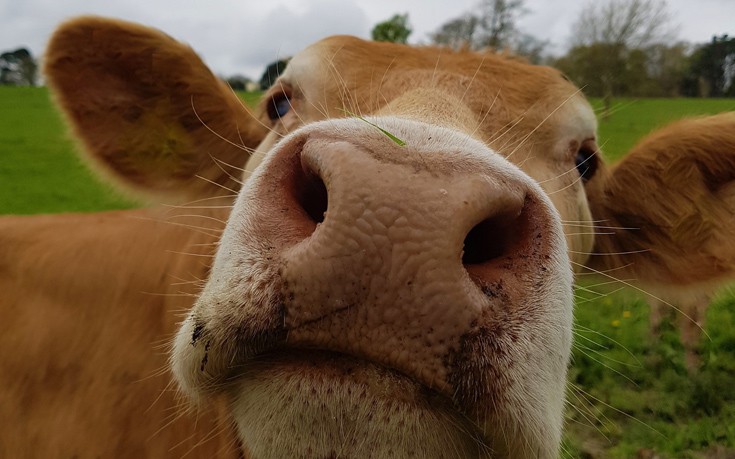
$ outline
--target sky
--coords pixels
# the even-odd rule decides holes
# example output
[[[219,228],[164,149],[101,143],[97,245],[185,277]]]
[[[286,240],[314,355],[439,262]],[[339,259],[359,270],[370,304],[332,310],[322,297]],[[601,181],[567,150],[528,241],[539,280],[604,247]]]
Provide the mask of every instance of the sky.
[[[41,58],[49,37],[57,24],[68,18],[86,14],[106,16],[129,20],[158,28],[193,47],[216,73],[225,76],[239,74],[258,79],[268,63],[278,58],[290,56],[323,37],[336,34],[348,34],[369,38],[373,26],[397,13],[408,13],[413,32],[409,39],[410,43],[429,43],[428,35],[444,23],[476,8],[480,0],[0,0],[0,52],[26,47],[36,56]],[[667,0],[673,26],[680,40],[696,43],[709,42],[712,36],[726,33],[735,37],[735,0]],[[518,21],[519,30],[550,42],[549,50],[559,55],[565,51],[571,37],[571,26],[578,17],[578,12],[587,2],[600,0],[525,0],[524,4],[528,12]]]

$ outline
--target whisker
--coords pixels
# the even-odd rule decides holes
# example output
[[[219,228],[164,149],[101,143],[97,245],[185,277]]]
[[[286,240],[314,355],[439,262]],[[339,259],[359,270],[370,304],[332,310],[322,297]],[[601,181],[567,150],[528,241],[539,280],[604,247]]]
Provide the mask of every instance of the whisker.
[[[710,336],[699,323],[681,309],[662,299],[629,282],[617,279],[604,272],[590,268],[579,263],[572,261],[572,263],[576,265],[592,271],[597,274],[616,280],[623,284],[656,300],[670,307],[678,313],[690,321],[711,341],[711,337]]]
[[[578,95],[582,91],[579,89],[574,92],[566,99],[561,103],[553,110],[533,129],[525,136],[521,142],[507,157],[510,158],[519,148],[525,144],[525,143],[536,131],[559,110],[568,102]]]
[[[254,151],[253,149],[248,147],[245,145],[238,144],[226,138],[217,132],[208,125],[200,116],[195,106],[194,101],[194,95],[192,95],[190,101],[191,99],[191,106],[194,113],[199,122],[209,131],[213,134],[220,139],[233,146],[241,150],[248,152]]]
[[[189,229],[195,232],[214,238],[218,238],[221,236],[222,230],[218,230],[210,228],[205,227],[201,227],[167,220],[159,220],[154,218],[148,217],[144,217],[136,216],[135,219],[139,220],[165,224],[184,228]]]
[[[210,206],[195,206],[185,205],[187,206],[177,205],[163,204],[162,207],[169,207],[175,209],[234,209],[234,204],[230,205]]]
[[[640,228],[628,227],[608,226],[594,225],[590,225],[583,222],[564,222],[562,219],[562,226],[571,226],[587,228],[600,229],[623,230],[627,230],[631,231],[640,230]]]
[[[586,356],[600,365],[618,375],[626,380],[634,386],[638,388],[639,384],[625,374],[592,355],[591,355],[586,352],[581,348],[575,346],[575,349],[582,354]],[[614,360],[608,357],[608,360],[614,361]]]
[[[585,391],[579,386],[573,385],[574,389],[579,392],[612,410],[634,421],[656,433],[660,435],[661,437],[666,438],[666,436],[652,426],[625,412],[621,410],[616,408],[600,399]]]
[[[212,180],[197,174],[196,177],[214,185],[222,189],[230,192],[234,194],[238,194],[238,191],[225,186],[225,185],[220,184]]]
[[[601,293],[590,290],[587,290],[586,293],[596,295],[594,298],[586,298],[579,296],[575,295],[575,300],[576,298],[575,304],[580,305],[592,302],[599,301],[600,299],[616,293],[624,290],[626,287],[619,287],[611,292],[605,293]]]
[[[617,271],[625,270],[633,265],[632,261],[631,263],[611,268],[604,270],[598,271],[600,272],[609,273]],[[576,273],[577,276],[596,276],[598,272],[591,269],[587,272],[584,271]],[[585,266],[578,264],[585,269],[590,269]],[[617,279],[613,277],[610,278],[617,281]],[[633,280],[628,280],[628,282],[633,282]]]
[[[218,158],[212,157],[215,161],[239,172],[245,172],[245,168],[241,167],[235,166],[229,163]],[[253,152],[253,154],[258,153],[256,154],[265,155],[257,150]]]
[[[169,217],[169,219],[182,218],[203,219],[213,221],[222,225],[226,225],[227,221],[214,217],[208,215],[194,214],[176,214],[178,215],[173,215]]]
[[[176,251],[167,251],[167,253],[175,254],[180,255],[196,257],[209,258],[214,258],[215,254],[200,254],[188,252]]]
[[[579,333],[580,330],[585,332],[599,336],[602,338],[610,341],[624,351],[637,362],[638,366],[643,367],[643,364],[639,360],[636,355],[620,342],[607,335],[604,334],[598,331],[581,325],[575,322],[573,333],[578,337],[582,337],[591,342],[595,342],[587,337]]]
[[[233,176],[229,171],[225,170],[221,163],[215,157],[210,154],[210,157],[218,168],[224,173],[225,173],[227,177],[234,181],[236,183],[242,186],[243,182],[241,178]]]
[[[376,93],[375,105],[378,106],[378,97],[382,97],[382,98],[386,106],[389,103],[382,92],[383,85],[387,76],[389,71],[392,67],[396,61],[397,57],[394,57],[384,71],[379,82],[378,87]]]
[[[479,129],[482,127],[487,118],[489,114],[492,110],[499,97],[501,90],[499,89],[490,105],[487,109],[482,117],[478,122],[475,128],[471,134],[471,137],[474,137]]]
[[[621,365],[626,366],[633,368],[643,368],[639,361],[635,363],[637,364],[633,364],[616,359],[613,358],[599,351],[584,345],[578,343],[574,343],[574,348],[581,352],[588,357],[593,358],[587,352],[593,353],[601,358]],[[599,363],[602,361],[595,359]],[[632,382],[633,381],[626,377],[628,379]],[[634,383],[636,386],[638,385]]]
[[[461,105],[470,88],[472,84],[475,80],[484,63],[487,56],[488,55],[483,53],[482,58],[475,71],[469,82],[466,87],[464,92],[461,98],[459,102]]]
[[[190,201],[186,203],[180,204],[163,204],[162,206],[176,209],[189,208],[216,208],[216,206],[191,207],[192,204],[199,204],[204,202],[216,200],[233,199],[237,197],[237,193],[232,193],[234,194],[228,196],[224,195],[213,196]]]
[[[580,398],[579,394],[575,392],[576,387],[571,382],[568,386],[569,390],[566,392],[577,400],[577,404],[569,402],[568,403],[588,424],[588,425],[594,429],[609,442],[612,440],[603,432],[601,428],[596,425],[595,421],[599,421],[599,416],[609,421],[609,419],[601,410],[596,409],[597,413],[593,411],[594,406],[592,406],[584,400]],[[582,411],[583,407],[586,410],[587,414]]]
[[[628,255],[635,254],[646,253],[650,252],[650,249],[642,249],[638,250],[618,252],[584,252],[569,250],[570,253],[585,255],[596,256],[613,256]],[[606,234],[604,233],[597,233],[600,234]],[[609,234],[615,234],[613,233],[606,233]]]
[[[263,127],[270,132],[278,135],[278,133],[273,130],[272,126],[262,122],[259,116],[258,117],[246,103],[238,96],[234,90],[230,86],[230,90],[237,99],[240,106],[246,110],[253,120],[257,122],[261,127]],[[238,136],[240,136],[240,140],[242,141],[240,134],[238,128]],[[251,153],[253,154],[257,152],[255,149]],[[261,104],[259,101],[259,105]],[[262,103],[262,97],[261,100]]]

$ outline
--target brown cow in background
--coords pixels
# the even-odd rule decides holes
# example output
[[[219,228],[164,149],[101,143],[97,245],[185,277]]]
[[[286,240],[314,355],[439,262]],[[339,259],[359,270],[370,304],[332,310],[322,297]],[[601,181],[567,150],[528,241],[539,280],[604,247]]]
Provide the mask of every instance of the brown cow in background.
[[[185,205],[84,215],[0,218],[0,279],[3,295],[0,457],[187,457],[238,456],[241,445],[255,457],[452,457],[557,457],[561,435],[566,370],[571,342],[572,272],[586,265],[600,271],[627,269],[644,287],[690,295],[705,293],[732,276],[733,185],[735,113],[689,121],[649,137],[616,166],[606,167],[597,148],[595,115],[577,89],[556,71],[493,54],[458,53],[333,37],[308,48],[295,57],[254,117],[189,48],[156,31],[128,23],[85,17],[65,24],[53,36],[46,58],[46,73],[57,100],[93,165],[113,181],[156,202]],[[171,358],[178,382],[198,402],[195,410],[178,396],[168,368],[168,344],[182,321]],[[234,202],[240,172],[251,154],[262,162]],[[622,229],[610,236],[576,230],[599,221]]]

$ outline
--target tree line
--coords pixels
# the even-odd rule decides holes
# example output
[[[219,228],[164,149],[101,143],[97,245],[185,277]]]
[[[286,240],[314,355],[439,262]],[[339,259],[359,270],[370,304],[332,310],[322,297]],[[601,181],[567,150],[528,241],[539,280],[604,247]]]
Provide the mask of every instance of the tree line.
[[[0,53],[0,85],[8,85],[35,86],[37,82],[37,63],[30,51],[26,48],[21,48],[11,51],[7,51]]]
[[[616,96],[649,97],[735,97],[735,38],[727,35],[714,36],[709,43],[689,44],[678,40],[667,5],[664,0],[591,0],[580,12],[570,31],[573,38],[566,54],[558,58],[547,54],[550,44],[518,29],[518,20],[529,11],[525,8],[523,0],[482,0],[474,9],[441,25],[430,37],[430,43],[454,48],[475,50],[492,49],[509,52],[527,58],[530,62],[551,65],[561,70],[589,96],[609,98]],[[407,14],[397,15],[376,25],[372,32],[373,40],[406,42],[411,32]],[[391,37],[402,37],[398,41]]]
[[[522,0],[480,0],[476,7],[456,18],[450,19],[429,35],[429,43],[459,49],[506,51],[527,58],[530,62],[556,66],[590,96],[608,99],[620,96],[643,97],[735,97],[735,37],[715,34],[709,43],[691,44],[678,40],[665,0],[590,0],[581,10],[570,31],[572,38],[565,56],[555,57],[548,52],[550,44],[520,30],[518,24],[520,18],[529,13]],[[26,47],[0,53],[0,85],[37,85],[37,62]],[[372,35],[373,40],[406,43],[412,32],[409,17],[406,13],[396,15],[373,26]],[[287,58],[268,65],[259,81],[253,83],[245,76],[233,76],[225,79],[235,89],[268,88],[286,66]]]

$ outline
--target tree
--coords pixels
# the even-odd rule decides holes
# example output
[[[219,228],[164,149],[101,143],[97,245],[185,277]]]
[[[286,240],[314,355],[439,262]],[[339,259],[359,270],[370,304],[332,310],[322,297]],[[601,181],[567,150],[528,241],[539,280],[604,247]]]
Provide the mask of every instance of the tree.
[[[233,90],[242,91],[246,90],[248,86],[252,81],[251,79],[243,75],[233,75],[224,79],[226,82]]]
[[[626,54],[623,46],[619,44],[596,43],[588,46],[579,46],[572,48],[566,56],[556,61],[554,65],[563,72],[583,90],[587,95],[601,97],[611,93],[620,93],[622,84],[620,76],[625,73],[626,65]]]
[[[14,51],[10,51],[0,54],[0,85],[10,85],[35,86],[37,77],[37,64],[30,51],[25,48],[20,48]]]
[[[549,41],[543,41],[529,34],[521,33],[515,43],[513,51],[517,55],[525,57],[533,64],[541,64],[546,60],[544,54],[549,44]]]
[[[282,59],[273,62],[268,65],[265,70],[259,82],[261,90],[266,90],[271,87],[276,80],[283,72],[286,68],[289,59]]]
[[[393,16],[388,20],[376,24],[372,31],[372,39],[376,41],[381,41],[399,43],[405,44],[412,31],[408,22],[408,13],[401,15],[397,14]]]
[[[480,18],[481,22],[481,46],[499,49],[509,47],[517,36],[518,32],[516,25],[518,17],[526,12],[523,6],[523,0],[483,0],[481,10],[483,14]]]
[[[672,45],[664,44],[652,45],[646,49],[647,57],[647,72],[651,81],[645,95],[651,97],[674,97],[682,95],[681,86],[681,82],[685,76],[690,66],[690,54],[691,46],[684,43],[676,43]]]
[[[735,97],[735,38],[730,38],[727,34],[720,37],[714,36],[711,42],[703,46],[694,53],[690,70],[684,83],[688,95],[695,95],[711,97]]]
[[[552,64],[563,72],[590,96],[609,98],[613,95],[622,95],[638,97],[673,97],[681,95],[680,82],[688,67],[687,46],[681,43],[670,46],[662,44],[649,47],[645,49],[628,49],[620,44],[607,44],[600,43],[587,46],[575,47],[564,57],[557,60]]]
[[[478,40],[476,36],[478,32],[480,23],[480,18],[473,14],[468,13],[463,16],[451,20],[442,25],[436,32],[430,35],[432,42],[436,44],[448,46],[456,50],[464,48],[474,49],[478,48]]]
[[[516,26],[517,18],[524,13],[523,0],[483,0],[477,8],[478,13],[467,13],[460,17],[451,20],[444,24],[434,33],[430,35],[433,42],[437,44],[447,45],[455,49],[466,47],[473,49],[491,48],[500,49],[506,48],[513,49],[520,34]]]
[[[651,49],[657,44],[670,42],[674,34],[669,25],[670,19],[666,4],[663,0],[609,0],[605,2],[593,1],[583,8],[572,28],[572,48],[568,57],[560,64],[571,78],[586,89],[589,94],[599,95],[604,98],[606,108],[610,109],[612,96],[622,93],[632,94],[639,91],[647,81],[649,68],[646,49]],[[590,68],[590,62],[585,62],[578,57],[588,55],[599,73],[598,79],[594,79],[594,69]]]
[[[654,44],[670,42],[674,36],[670,23],[671,17],[664,0],[610,0],[606,2],[594,1],[589,3],[582,9],[578,18],[572,27],[572,47],[587,46],[600,43],[622,45],[629,49],[642,49]]]

